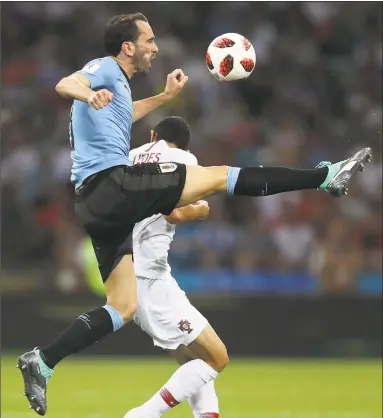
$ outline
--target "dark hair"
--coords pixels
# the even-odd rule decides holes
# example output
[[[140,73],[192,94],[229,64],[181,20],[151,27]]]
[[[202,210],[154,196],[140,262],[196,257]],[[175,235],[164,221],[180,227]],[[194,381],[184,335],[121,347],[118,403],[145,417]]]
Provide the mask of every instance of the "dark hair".
[[[104,46],[106,51],[109,55],[116,56],[120,53],[123,42],[135,42],[139,36],[139,31],[136,23],[137,19],[148,23],[148,19],[141,13],[132,13],[130,14],[118,15],[112,18],[108,23],[105,30],[104,39]]]
[[[157,133],[157,140],[163,139],[164,140],[175,145],[180,149],[187,150],[191,137],[190,127],[186,121],[183,117],[174,116],[167,117],[157,124],[153,131]]]

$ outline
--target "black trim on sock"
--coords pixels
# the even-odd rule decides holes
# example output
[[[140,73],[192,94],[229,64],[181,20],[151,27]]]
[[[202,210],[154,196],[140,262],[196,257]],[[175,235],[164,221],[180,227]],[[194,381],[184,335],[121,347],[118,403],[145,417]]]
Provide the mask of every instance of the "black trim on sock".
[[[259,196],[266,196],[284,192],[308,189],[317,189],[323,183],[327,176],[328,172],[328,167],[313,169],[294,169],[282,167],[247,167],[240,170],[237,182],[234,191],[234,195]]]
[[[40,350],[41,357],[48,367],[53,368],[59,361],[68,356],[82,350],[98,341],[113,331],[113,325],[112,320],[108,312],[103,308],[99,308],[87,313],[82,314],[61,334],[52,342]]]

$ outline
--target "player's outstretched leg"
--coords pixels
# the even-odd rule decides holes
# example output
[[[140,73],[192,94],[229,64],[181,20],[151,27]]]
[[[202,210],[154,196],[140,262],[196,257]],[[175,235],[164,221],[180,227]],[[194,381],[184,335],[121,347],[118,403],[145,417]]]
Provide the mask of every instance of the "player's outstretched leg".
[[[314,169],[294,169],[282,167],[251,167],[241,168],[221,166],[215,167],[198,167],[188,166],[185,186],[178,206],[183,206],[219,192],[225,192],[232,195],[259,196],[266,196],[284,192],[308,189],[316,189],[325,191],[334,196],[340,197],[348,192],[349,181],[358,170],[363,172],[365,164],[371,161],[372,152],[370,148],[364,148],[348,159],[334,164],[326,163]]]
[[[187,362],[180,367],[163,387],[149,400],[143,405],[128,412],[124,418],[160,418],[164,412],[179,405],[182,402],[192,397],[208,384],[213,381],[226,366],[229,361],[226,349],[224,345],[210,325],[207,326],[197,339],[187,347],[193,360]],[[218,417],[218,411],[212,411],[202,412],[202,415],[194,415],[200,418],[205,418]]]
[[[81,314],[67,329],[48,345],[41,349],[37,348],[20,356],[17,365],[20,369],[24,380],[24,393],[30,403],[30,407],[40,415],[45,415],[47,410],[46,392],[48,383],[52,375],[54,366],[64,358],[86,348],[103,338],[108,334],[118,330],[133,317],[137,306],[136,283],[131,255],[125,255],[109,276],[105,284],[107,299],[107,304],[97,309]]]

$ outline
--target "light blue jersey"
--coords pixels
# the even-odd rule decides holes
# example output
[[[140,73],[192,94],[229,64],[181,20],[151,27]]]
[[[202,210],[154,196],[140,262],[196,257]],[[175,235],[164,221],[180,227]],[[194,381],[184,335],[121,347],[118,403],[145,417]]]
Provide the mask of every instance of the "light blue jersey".
[[[72,167],[71,180],[77,189],[86,178],[100,171],[119,165],[132,165],[129,159],[131,128],[133,117],[133,105],[128,78],[115,60],[109,56],[89,62],[79,73],[85,76],[90,82],[90,89],[97,91],[105,88],[113,94],[113,99],[107,106],[99,110],[95,110],[87,103],[75,99],[71,110],[69,132],[72,149]]]

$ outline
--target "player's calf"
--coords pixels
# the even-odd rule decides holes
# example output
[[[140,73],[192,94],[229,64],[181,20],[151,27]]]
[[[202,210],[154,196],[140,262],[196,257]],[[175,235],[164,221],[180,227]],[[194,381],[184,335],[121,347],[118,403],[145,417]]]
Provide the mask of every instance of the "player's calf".
[[[181,366],[172,376],[168,381],[154,396],[141,406],[129,412],[125,417],[128,418],[159,418],[167,411],[175,407],[184,401],[190,398],[207,384],[215,379],[220,374],[208,364],[200,359],[195,359]]]
[[[191,397],[188,401],[193,413],[194,418],[219,418],[219,403],[217,395],[215,389],[214,381],[207,384],[200,389],[196,394]]]
[[[221,371],[225,368],[229,361],[226,347],[209,324],[195,342],[188,346],[182,346],[170,353],[177,361],[181,365],[196,359],[201,356],[217,371]],[[215,389],[214,380],[206,384],[192,396],[188,400],[190,406],[193,412],[194,418],[219,418],[219,401]]]
[[[165,385],[148,401],[140,407],[135,409],[127,414],[126,418],[160,418],[164,412],[178,405],[182,402],[191,398],[209,383],[214,381],[221,371],[225,368],[229,361],[226,348],[210,325],[207,325],[202,332],[193,343],[186,347],[180,347],[174,352],[175,356],[186,361],[173,375]],[[211,410],[205,413],[213,413]],[[188,358],[192,360],[187,361]]]
[[[41,415],[45,415],[47,408],[46,394],[47,384],[57,363],[66,357],[83,349],[98,341],[107,335],[119,329],[132,319],[137,307],[137,294],[135,277],[131,254],[123,257],[114,269],[105,284],[107,297],[107,303],[102,307],[81,314],[76,319],[67,329],[48,345],[39,349],[26,353],[19,358],[19,364],[24,380],[25,392],[31,407]]]
[[[218,397],[216,393],[214,381],[211,381],[205,385],[198,391],[192,396],[188,400],[189,404],[193,412],[194,418],[219,418],[219,402]],[[183,346],[178,349],[169,353],[181,365],[182,365],[195,359],[192,354],[188,351],[188,347]]]

